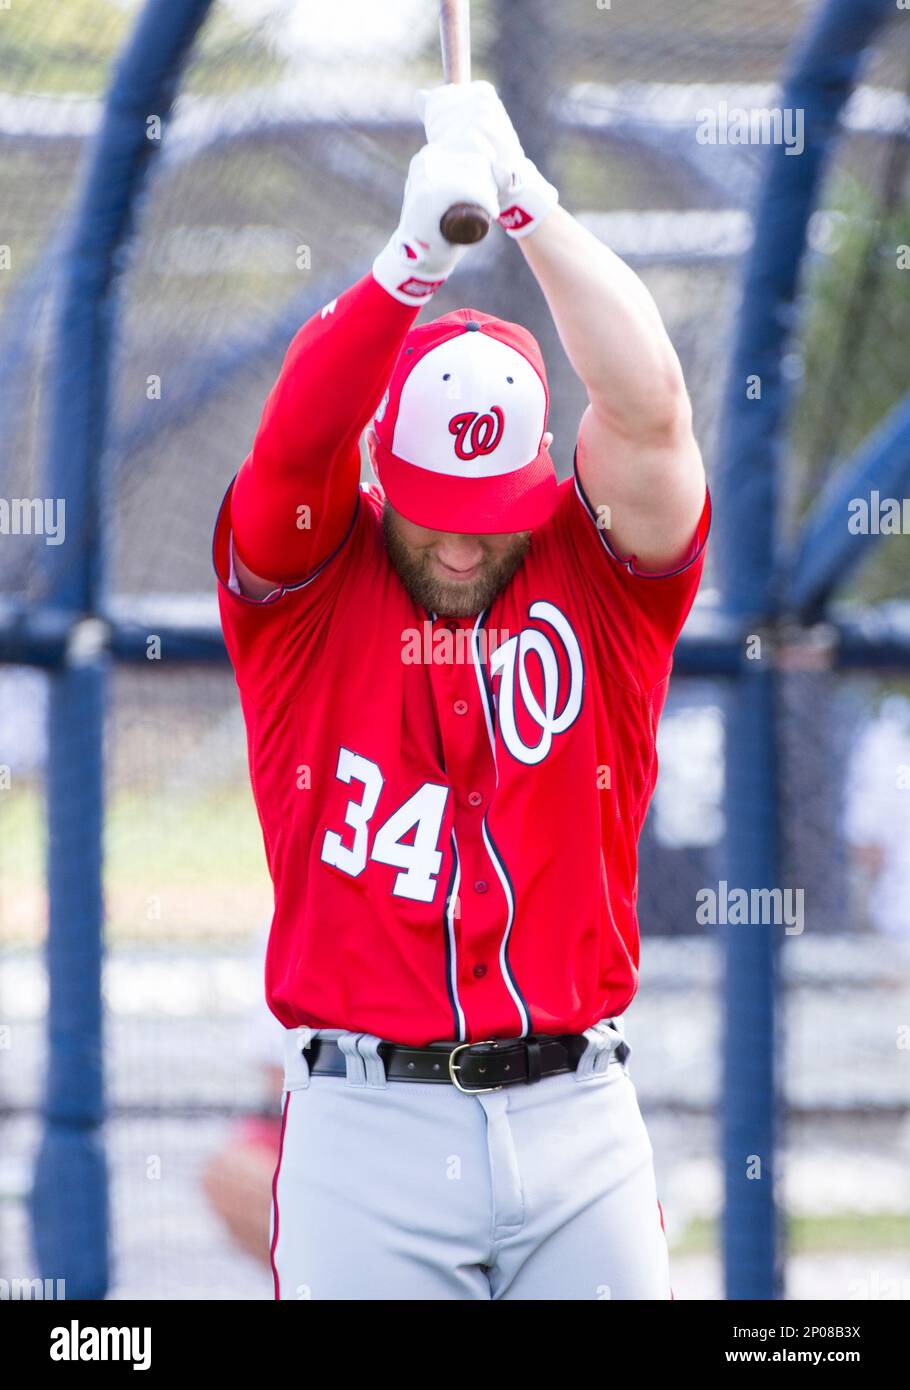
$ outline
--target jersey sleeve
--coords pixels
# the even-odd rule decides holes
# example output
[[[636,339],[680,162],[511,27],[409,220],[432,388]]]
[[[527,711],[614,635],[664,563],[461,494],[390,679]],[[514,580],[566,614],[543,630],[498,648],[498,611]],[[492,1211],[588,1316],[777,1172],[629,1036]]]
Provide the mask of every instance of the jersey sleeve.
[[[251,451],[225,493],[214,525],[213,554],[223,635],[241,692],[256,704],[273,705],[291,698],[299,665],[322,634],[345,575],[376,537],[360,483],[360,436],[382,398],[405,337],[419,310],[395,300],[369,273],[311,317],[294,336],[264,408]],[[261,600],[243,595],[235,574],[235,554],[254,573],[275,584]]]
[[[611,548],[608,531],[598,524],[598,517],[584,493],[576,468],[572,479],[564,481],[552,524],[551,543],[558,552],[559,562],[572,593],[585,611],[593,644],[609,671],[619,682],[638,691],[647,691],[670,674],[674,646],[694,601],[701,580],[711,519],[711,502],[707,488],[702,512],[685,558],[671,570],[654,574],[637,569],[634,556],[624,557]]]
[[[294,336],[277,379],[267,399],[250,453],[238,472],[228,500],[234,551],[252,572],[279,585],[298,585],[333,553],[351,525],[360,477],[359,437],[380,402],[407,333],[419,310],[399,303],[369,273],[311,317]]]
[[[350,582],[367,549],[375,540],[364,489],[358,489],[349,526],[334,550],[297,584],[279,584],[261,600],[244,596],[231,570],[231,498],[236,482],[232,481],[220,507],[213,542],[213,560],[218,580],[218,604],[223,637],[239,689],[246,699],[263,708],[288,703],[299,691],[299,676],[326,635],[343,583]]]
[[[359,486],[350,525],[334,550],[298,584],[280,584],[262,599],[247,598],[231,580],[231,482],[215,524],[214,561],[218,576],[218,607],[225,644],[240,691],[247,701],[263,709],[285,704],[302,695],[314,657],[329,638],[338,607],[352,589],[363,592],[369,576],[377,573],[382,551],[382,491],[375,485]]]

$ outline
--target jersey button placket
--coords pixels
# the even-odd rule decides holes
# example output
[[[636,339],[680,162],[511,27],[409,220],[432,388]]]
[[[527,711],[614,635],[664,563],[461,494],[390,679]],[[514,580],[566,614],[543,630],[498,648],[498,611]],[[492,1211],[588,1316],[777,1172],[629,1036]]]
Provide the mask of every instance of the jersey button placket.
[[[461,642],[454,647],[455,660],[435,663],[429,673],[439,725],[446,779],[451,787],[461,884],[455,921],[459,1003],[463,1009],[468,1037],[488,1036],[482,1031],[490,1019],[498,1021],[509,1015],[509,1027],[517,1022],[511,1000],[497,963],[506,921],[507,906],[502,893],[493,891],[495,871],[484,840],[483,820],[495,782],[495,769],[474,662],[460,659],[468,649]]]

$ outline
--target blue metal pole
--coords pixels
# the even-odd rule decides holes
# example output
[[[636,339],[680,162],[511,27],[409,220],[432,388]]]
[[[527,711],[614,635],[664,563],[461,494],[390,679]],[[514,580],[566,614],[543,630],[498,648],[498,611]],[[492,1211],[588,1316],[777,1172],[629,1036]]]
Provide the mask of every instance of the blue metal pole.
[[[854,84],[870,37],[893,9],[891,0],[827,0],[811,23],[784,83],[779,106],[803,117],[804,149],[794,155],[784,145],[770,146],[764,184],[757,209],[727,390],[714,487],[715,512],[719,521],[716,552],[727,613],[758,625],[775,623],[781,607],[778,531],[778,481],[786,398],[781,363],[793,323],[796,289],[808,223],[826,160],[836,136],[840,111]],[[783,926],[725,926],[723,1154],[725,1173],[723,1244],[727,1299],[769,1299],[782,1292],[776,1200],[777,1089],[776,1064],[782,1044],[776,1006],[777,956]],[[725,870],[730,886],[747,890],[783,887],[779,814],[780,739],[772,633],[760,661],[745,661],[728,703]],[[760,397],[746,391],[749,383],[760,385]]]
[[[806,232],[828,156],[837,137],[841,110],[853,89],[872,36],[894,9],[891,0],[829,0],[821,7],[800,44],[780,96],[781,108],[802,113],[804,137],[803,153],[788,154],[785,145],[769,145],[764,183],[754,218],[754,239],[745,267],[743,291],[726,392],[714,490],[720,521],[714,552],[723,572],[725,604],[736,613],[767,614],[780,577],[776,568],[779,465],[787,397],[781,365],[794,323],[794,308]],[[747,396],[747,380],[760,381],[760,399]]]
[[[722,925],[725,947],[723,1152],[725,1175],[725,1202],[723,1224],[726,1298],[775,1298],[781,1292],[775,1195],[776,1155],[775,1055],[779,1045],[775,1011],[777,939],[782,928],[749,920],[749,925]],[[778,847],[778,792],[774,759],[768,755],[775,742],[774,678],[768,660],[754,662],[740,677],[727,706],[726,812],[727,842],[722,866],[732,888],[774,888],[780,883]]]
[[[107,1290],[107,1178],[100,1131],[103,1117],[101,1000],[102,906],[100,838],[102,825],[102,742],[105,662],[95,654],[82,663],[73,661],[50,678],[47,763],[49,932],[47,945],[48,995],[48,1068],[43,1137],[37,1157],[32,1195],[33,1240],[41,1278],[63,1281],[67,1298],[101,1299]]]
[[[895,406],[884,420],[863,443],[853,458],[836,472],[804,522],[790,567],[788,605],[811,618],[880,541],[879,527],[875,526],[851,531],[848,525],[850,503],[855,499],[865,500],[872,512],[872,491],[877,490],[881,498],[901,498],[910,480],[910,397],[909,393]]]
[[[185,59],[212,0],[148,0],[114,71],[102,126],[91,153],[66,250],[58,321],[46,487],[48,497],[65,500],[65,541],[48,551],[46,603],[71,615],[71,634],[63,664],[52,676],[48,718],[49,928],[47,951],[49,1057],[43,1134],[37,1158],[31,1206],[33,1238],[41,1277],[64,1281],[69,1299],[103,1299],[109,1284],[107,1174],[101,1139],[103,1100],[101,967],[103,926],[102,865],[104,700],[108,660],[101,629],[85,619],[102,609],[105,509],[102,482],[112,330],[120,249],[129,236],[137,199],[160,140],[149,138],[149,119],[168,117]]]

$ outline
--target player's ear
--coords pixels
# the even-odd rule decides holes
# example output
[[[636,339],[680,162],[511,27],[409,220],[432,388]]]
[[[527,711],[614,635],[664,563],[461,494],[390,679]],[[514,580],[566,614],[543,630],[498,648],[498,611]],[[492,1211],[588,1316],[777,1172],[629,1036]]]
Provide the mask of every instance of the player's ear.
[[[372,428],[368,428],[366,432],[366,436],[369,459],[374,475],[379,481],[379,472],[376,455],[376,447],[378,440],[376,433]]]

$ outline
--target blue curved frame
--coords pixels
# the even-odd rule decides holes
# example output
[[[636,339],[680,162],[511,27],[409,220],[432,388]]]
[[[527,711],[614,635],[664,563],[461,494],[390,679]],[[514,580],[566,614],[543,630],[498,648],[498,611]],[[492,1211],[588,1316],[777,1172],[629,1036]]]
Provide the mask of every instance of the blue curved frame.
[[[64,1281],[67,1299],[103,1299],[109,1284],[107,1172],[100,1131],[104,1114],[101,981],[103,922],[102,900],[103,724],[108,658],[95,630],[79,620],[103,607],[104,553],[102,490],[109,373],[120,253],[131,231],[138,201],[161,141],[147,138],[147,118],[153,114],[166,121],[192,44],[212,0],[148,0],[114,70],[101,129],[92,149],[63,263],[65,267],[56,335],[46,495],[66,499],[66,543],[47,550],[46,605],[68,620],[69,638],[62,661],[51,674],[48,720],[48,845],[49,930],[47,947],[49,1056],[43,1133],[37,1157],[31,1203],[33,1239],[41,1277]]]
[[[144,631],[127,621],[111,622],[105,638],[81,622],[83,615],[105,615],[102,458],[118,442],[108,438],[107,392],[120,256],[160,143],[146,139],[146,115],[168,116],[191,47],[212,0],[148,0],[116,69],[65,253],[46,492],[67,500],[68,544],[49,550],[46,601],[34,608],[0,603],[0,660],[30,661],[50,671],[48,792],[50,927],[48,947],[50,1053],[46,1108],[30,1212],[41,1276],[65,1280],[67,1298],[101,1299],[109,1286],[107,1180],[100,1134],[103,1115],[101,956],[102,727],[108,661],[140,658]],[[809,27],[786,82],[781,104],[805,108],[808,146],[799,159],[772,148],[748,266],[728,389],[714,497],[724,612],[683,637],[676,668],[725,678],[733,695],[728,730],[727,873],[738,886],[779,883],[777,844],[775,678],[769,664],[742,662],[743,634],[779,618],[782,575],[775,532],[779,446],[786,402],[780,362],[792,325],[794,298],[806,227],[841,109],[857,77],[865,46],[893,9],[893,0],[827,0]],[[776,1014],[775,946],[759,927],[728,937],[725,1000],[724,1154],[726,1174],[724,1250],[729,1298],[774,1297],[780,1286],[774,1186]],[[910,665],[910,627],[897,622],[886,631],[844,627],[844,663]],[[793,564],[799,595],[808,605],[829,592],[836,561],[822,550],[829,531],[810,518]],[[906,409],[900,410],[857,462],[857,470],[876,481],[906,437]],[[174,659],[224,659],[218,631],[170,626]],[[751,1153],[762,1157],[764,1181],[747,1181],[744,1164]],[[745,400],[745,376],[762,376],[762,403]],[[206,386],[197,381],[183,404],[199,399]],[[237,345],[234,360],[260,345]]]
[[[719,467],[713,487],[718,528],[715,549],[724,608],[750,632],[765,629],[768,642],[765,660],[743,662],[728,694],[726,741],[726,816],[725,871],[735,887],[771,888],[782,884],[779,777],[778,682],[773,653],[778,619],[790,617],[783,588],[790,570],[778,538],[780,471],[787,397],[781,363],[795,322],[794,306],[807,229],[825,166],[837,136],[840,113],[856,82],[871,38],[894,9],[892,0],[827,0],[811,21],[783,83],[780,106],[804,111],[805,148],[800,156],[788,155],[783,147],[770,147],[767,171],[754,222],[754,241],[747,263],[720,438]],[[753,925],[725,932],[723,1153],[725,1176],[723,1243],[727,1299],[770,1299],[782,1291],[782,1252],[775,1195],[779,1093],[777,1071],[782,1046],[777,1000],[779,927]],[[747,399],[746,378],[759,376],[761,400]],[[805,563],[801,582],[808,587]]]

